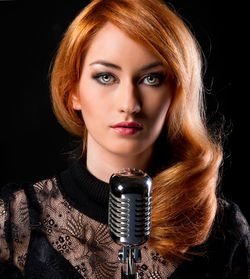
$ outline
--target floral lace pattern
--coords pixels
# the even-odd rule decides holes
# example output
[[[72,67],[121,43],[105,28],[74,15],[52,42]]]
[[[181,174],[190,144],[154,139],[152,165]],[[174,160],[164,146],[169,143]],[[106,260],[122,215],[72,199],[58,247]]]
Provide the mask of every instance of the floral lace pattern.
[[[3,200],[0,199],[0,235],[0,257],[1,261],[0,262],[3,261],[3,262],[5,261],[9,258],[10,254],[10,253],[6,239],[6,237],[4,229],[4,225],[7,219],[8,219],[8,215],[6,210],[4,204]]]
[[[98,222],[85,215],[74,208],[65,200],[60,192],[55,178],[34,184],[34,188],[36,192],[39,203],[42,209],[41,220],[43,230],[53,248],[60,252],[84,278],[95,278],[99,279],[114,278],[121,278],[120,269],[121,271],[121,264],[118,260],[118,253],[121,247],[112,241],[109,233],[107,225]],[[139,278],[155,278],[160,279],[169,277],[171,273],[175,270],[175,266],[171,263],[163,259],[146,245],[141,247],[142,255],[142,262],[137,265]]]

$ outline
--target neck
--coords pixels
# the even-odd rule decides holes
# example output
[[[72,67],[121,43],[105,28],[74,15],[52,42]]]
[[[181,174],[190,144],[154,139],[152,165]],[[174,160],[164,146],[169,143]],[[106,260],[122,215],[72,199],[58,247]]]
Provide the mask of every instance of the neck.
[[[132,168],[144,170],[146,172],[148,171],[152,159],[153,147],[148,149],[142,153],[130,156],[122,154],[113,153],[101,147],[92,141],[88,141],[87,148],[87,152],[86,165],[89,172],[97,178],[109,184],[109,180],[112,174],[124,168]]]

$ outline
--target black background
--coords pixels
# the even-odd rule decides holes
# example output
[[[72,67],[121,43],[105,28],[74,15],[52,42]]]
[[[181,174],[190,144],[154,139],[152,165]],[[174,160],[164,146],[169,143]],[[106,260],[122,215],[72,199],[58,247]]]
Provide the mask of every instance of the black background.
[[[69,149],[70,137],[57,122],[53,114],[50,101],[48,72],[50,63],[55,53],[63,34],[67,27],[88,1],[0,1],[0,19],[1,99],[1,165],[0,185],[11,182],[35,181],[52,175],[57,171],[64,169],[67,165],[66,156],[61,154]],[[225,142],[225,154],[224,169],[221,188],[225,196],[238,204],[245,215],[249,218],[248,203],[249,150],[248,137],[249,131],[248,116],[249,111],[248,100],[248,67],[249,53],[247,40],[249,35],[246,23],[248,19],[244,12],[247,8],[239,1],[214,1],[208,0],[198,1],[180,1],[174,0],[169,2],[186,21],[196,36],[202,48],[208,64],[204,81],[208,91],[206,95],[209,116],[212,122],[224,118],[225,126],[228,131],[232,131]]]

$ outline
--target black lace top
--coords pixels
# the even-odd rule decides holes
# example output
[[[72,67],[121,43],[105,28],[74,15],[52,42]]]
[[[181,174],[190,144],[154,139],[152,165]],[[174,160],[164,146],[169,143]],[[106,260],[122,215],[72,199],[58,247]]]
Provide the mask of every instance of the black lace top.
[[[84,165],[77,162],[65,171],[49,179],[30,184],[20,185],[9,184],[4,186],[1,191],[0,202],[0,278],[33,278],[60,279],[89,278],[94,279],[121,278],[120,270],[121,264],[117,258],[120,246],[113,242],[109,235],[107,224],[108,198],[109,192],[108,184],[99,180],[89,173]],[[219,199],[218,211],[212,232],[205,244],[194,249],[205,252],[201,255],[194,256],[192,261],[184,261],[180,264],[166,260],[146,244],[141,246],[142,260],[138,265],[138,278],[149,278],[158,279],[169,278],[173,279],[188,278],[248,278],[249,250],[249,226],[236,204]]]

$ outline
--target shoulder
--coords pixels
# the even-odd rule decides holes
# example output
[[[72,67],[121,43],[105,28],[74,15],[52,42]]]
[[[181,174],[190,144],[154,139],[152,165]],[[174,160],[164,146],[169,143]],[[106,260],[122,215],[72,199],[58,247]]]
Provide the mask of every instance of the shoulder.
[[[33,182],[28,182],[19,184],[13,183],[7,184],[1,187],[0,188],[0,206],[7,208],[11,206],[11,210],[17,210],[21,208],[17,206],[24,201],[29,204],[29,207],[34,207],[38,208],[37,199],[39,195],[46,197],[46,192],[49,192],[57,187],[54,186],[57,184],[56,179],[56,175],[49,178]]]
[[[246,237],[249,238],[249,225],[245,217],[242,213],[238,205],[235,203],[229,200],[222,199],[218,199],[218,208],[216,216],[212,233],[212,236],[215,235],[223,237],[225,241],[227,237],[230,241],[235,242],[239,242],[242,238]]]
[[[206,242],[201,245],[197,246],[192,249],[193,254],[192,261],[184,261],[177,269],[171,278],[183,278],[187,277],[194,278],[209,278],[213,279],[218,278],[235,279],[241,278],[248,279],[249,253],[249,241],[250,237],[249,230],[249,226],[238,205],[231,201],[223,199],[218,199],[218,207],[217,212],[211,232]]]
[[[54,178],[50,178],[34,183],[30,182],[19,184],[10,183],[5,185],[0,188],[0,260],[8,259],[11,255],[15,246],[23,244],[29,237],[31,230],[39,226],[39,217],[41,210],[40,204],[38,200],[38,195],[43,196],[39,199],[46,198],[46,190],[49,191],[51,185],[53,185]],[[21,239],[22,234],[25,238]]]
[[[1,187],[0,194],[0,264],[0,276],[3,274],[4,270],[14,262],[16,261],[15,256],[15,250],[25,251],[22,253],[24,254],[29,241],[29,223],[28,202],[23,185],[12,184],[8,184]],[[8,264],[4,266],[1,265],[4,263]],[[6,272],[10,272],[9,268]]]
[[[0,277],[9,278],[10,274],[20,275],[20,272],[23,272],[32,236],[32,231],[41,231],[41,226],[40,217],[42,209],[40,201],[47,200],[55,181],[54,177],[35,182],[31,182],[19,184],[10,183],[0,187]]]
[[[18,214],[26,208],[27,208],[27,198],[24,185],[12,184],[8,184],[1,187],[0,192],[0,222],[2,230],[4,230],[4,225],[6,228],[6,224],[10,223],[11,220],[16,219]],[[6,229],[5,227],[5,231],[6,233]]]
[[[217,213],[211,233],[206,244],[207,244],[208,254],[211,262],[213,262],[213,267],[218,268],[220,267],[224,277],[227,278],[247,278],[247,275],[250,257],[249,252],[250,254],[250,234],[249,225],[245,217],[237,204],[229,200],[222,199],[218,199],[218,208]]]

